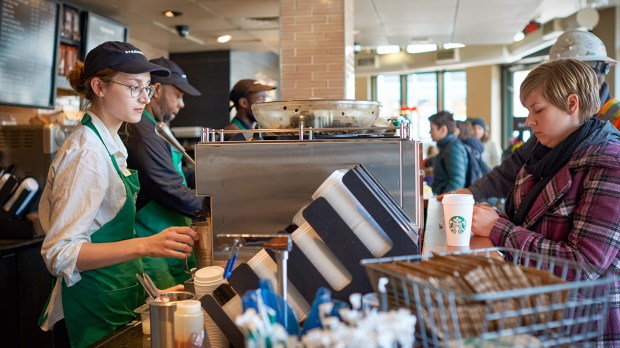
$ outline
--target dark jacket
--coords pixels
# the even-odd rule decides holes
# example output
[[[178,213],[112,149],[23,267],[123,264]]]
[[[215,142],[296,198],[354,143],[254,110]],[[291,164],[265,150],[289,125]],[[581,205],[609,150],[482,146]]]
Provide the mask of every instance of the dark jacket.
[[[464,143],[468,158],[468,162],[465,185],[468,186],[477,180],[490,171],[490,169],[486,163],[483,159],[484,146],[478,139],[473,137],[468,137],[470,138],[460,140]]]
[[[467,153],[465,146],[454,134],[450,134],[445,138],[438,142],[439,153],[435,158],[433,166],[433,177],[432,190],[434,194],[439,194],[460,188],[465,187],[466,173],[468,164]]]
[[[126,136],[124,142],[128,151],[128,167],[137,170],[140,183],[140,189],[137,199],[136,206],[138,210],[152,200],[167,209],[181,214],[191,218],[196,211],[203,209],[204,197],[197,197],[195,191],[183,184],[183,177],[173,168],[170,146],[155,133],[155,125],[144,114],[139,123],[133,124],[128,124]]]

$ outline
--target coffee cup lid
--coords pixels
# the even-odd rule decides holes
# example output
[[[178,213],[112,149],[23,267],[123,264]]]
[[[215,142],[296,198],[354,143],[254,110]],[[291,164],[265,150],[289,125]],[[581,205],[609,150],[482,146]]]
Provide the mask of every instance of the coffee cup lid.
[[[473,195],[469,194],[445,194],[442,199],[443,204],[460,204],[458,203],[467,204],[474,203]]]
[[[203,283],[209,283],[217,281],[223,279],[224,269],[218,266],[211,266],[205,267],[200,269],[195,272],[194,277],[194,282]]]

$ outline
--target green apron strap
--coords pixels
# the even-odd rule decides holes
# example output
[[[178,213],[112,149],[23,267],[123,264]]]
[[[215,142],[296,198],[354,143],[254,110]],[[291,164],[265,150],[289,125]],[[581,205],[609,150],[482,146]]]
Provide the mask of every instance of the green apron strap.
[[[64,315],[72,347],[86,347],[116,330],[135,318],[133,310],[144,302],[144,291],[138,284],[135,274],[144,272],[140,258],[93,270],[86,271],[79,273],[82,279],[69,288],[62,279],[62,299]],[[113,155],[107,150],[119,176],[123,181],[126,192],[125,203],[115,217],[91,235],[91,243],[107,243],[135,238],[135,203],[134,199],[139,189],[139,184],[136,170],[131,172],[130,176],[125,176],[120,170]],[[90,116],[86,115],[82,120],[83,124],[93,130],[105,146],[99,133],[92,123]]]

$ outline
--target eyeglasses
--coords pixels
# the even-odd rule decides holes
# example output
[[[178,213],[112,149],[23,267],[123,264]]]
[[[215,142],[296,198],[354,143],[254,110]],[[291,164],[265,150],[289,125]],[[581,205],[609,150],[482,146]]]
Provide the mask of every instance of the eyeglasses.
[[[151,85],[147,86],[133,86],[125,84],[111,80],[110,82],[127,87],[130,89],[131,96],[134,98],[138,98],[140,95],[142,91],[144,91],[148,97],[149,99],[153,96],[155,91],[155,87]]]

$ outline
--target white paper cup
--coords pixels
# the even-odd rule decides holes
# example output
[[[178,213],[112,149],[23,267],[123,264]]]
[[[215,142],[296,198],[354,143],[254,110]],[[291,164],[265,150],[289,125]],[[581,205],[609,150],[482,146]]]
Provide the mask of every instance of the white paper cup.
[[[367,249],[376,257],[381,257],[391,249],[393,245],[392,242],[385,232],[351,192],[347,188],[342,181],[344,174],[340,169],[332,173],[320,186],[315,192],[311,198],[316,199],[321,196],[328,201],[330,205],[356,235]]]
[[[442,201],[444,213],[444,228],[446,232],[447,244],[449,246],[469,246],[471,235],[471,227],[473,214],[474,200],[472,194],[445,194]]]
[[[306,221],[291,234],[292,239],[302,252],[320,273],[334,290],[339,291],[346,287],[352,281],[352,276],[346,268],[332,252],[312,227]]]

